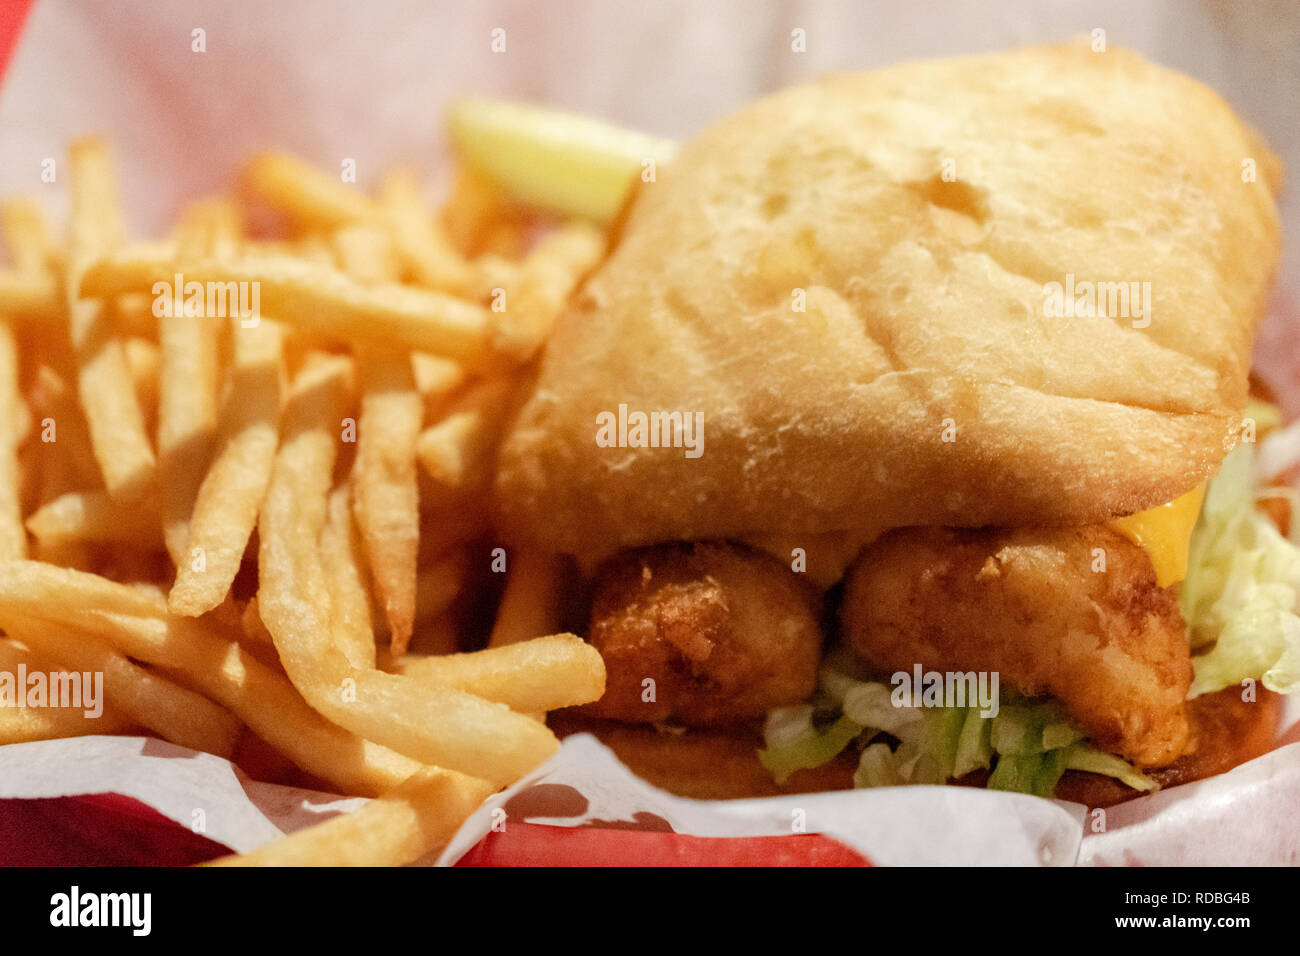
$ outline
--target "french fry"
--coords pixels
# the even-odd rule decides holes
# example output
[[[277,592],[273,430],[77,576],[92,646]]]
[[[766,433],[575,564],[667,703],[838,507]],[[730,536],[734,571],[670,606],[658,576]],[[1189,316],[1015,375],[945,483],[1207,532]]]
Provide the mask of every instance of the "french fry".
[[[393,242],[388,233],[379,226],[360,224],[341,228],[333,234],[332,241],[336,257],[342,268],[350,275],[364,283],[389,283],[399,281],[401,269]]]
[[[405,353],[375,350],[364,353],[359,364],[363,384],[356,459],[353,471],[353,502],[356,519],[366,551],[372,581],[389,626],[393,653],[400,655],[409,642],[414,623],[418,546],[419,508],[415,453],[424,404],[415,386],[410,359]]]
[[[508,556],[506,584],[489,642],[489,648],[497,648],[555,632],[560,624],[559,595],[563,593],[564,565],[561,556],[519,548]]]
[[[176,744],[228,758],[233,755],[241,724],[230,712],[200,695],[139,666],[105,644],[66,628],[53,627],[42,621],[17,626],[12,618],[5,623],[6,631],[26,645],[70,668],[81,672],[102,673],[104,695],[115,710],[133,722]]]
[[[320,536],[320,554],[330,600],[330,621],[335,643],[355,668],[374,668],[376,655],[375,637],[370,617],[370,598],[361,561],[361,547],[350,504],[350,491],[346,485],[340,485],[330,493],[325,524]]]
[[[18,343],[12,323],[5,317],[0,319],[0,560],[23,558],[27,553],[27,538],[22,519],[23,512],[21,479],[18,451],[32,422],[29,410],[20,389],[20,361]],[[57,297],[57,285],[50,273],[53,246],[48,226],[40,207],[29,199],[7,200],[0,209],[6,244],[19,273],[48,283]]]
[[[27,539],[23,528],[18,450],[21,443],[26,407],[19,386],[19,363],[17,342],[11,323],[0,318],[0,560],[25,557],[27,549]]]
[[[276,152],[257,155],[246,165],[244,173],[245,180],[257,195],[274,207],[287,214],[300,226],[309,229],[330,229],[377,216],[377,210],[373,201],[358,188],[344,183],[339,176],[329,174],[317,167],[291,155]]]
[[[465,256],[475,256],[479,254],[488,235],[498,224],[518,214],[505,190],[475,166],[462,164],[458,168],[440,218],[453,245]]]
[[[529,246],[534,230],[531,222],[524,218],[519,217],[497,223],[489,230],[482,244],[482,255],[512,262],[516,262],[523,257]]]
[[[236,260],[174,260],[145,248],[103,258],[86,272],[81,288],[86,297],[102,298],[150,289],[155,281],[171,282],[173,274],[181,271],[189,282],[258,282],[262,312],[276,319],[342,341],[367,341],[442,354],[472,368],[485,367],[495,358],[489,350],[491,328],[490,313],[482,306],[432,290],[398,285],[368,286],[323,265],[285,256],[240,255]]]
[[[519,712],[541,712],[592,702],[604,693],[605,669],[599,652],[580,638],[570,634],[556,634],[471,653],[399,658],[393,661],[395,672],[441,687],[451,687],[502,703]]]
[[[14,321],[53,323],[62,321],[67,303],[55,278],[51,275],[20,272],[13,270],[0,270],[0,313]]]
[[[30,399],[40,439],[33,446],[38,448],[47,479],[52,468],[66,467],[68,484],[47,485],[40,500],[47,501],[72,488],[91,488],[100,484],[100,470],[92,451],[88,424],[66,382],[54,369],[42,364],[36,370],[34,387]]]
[[[406,648],[414,622],[418,541],[418,490],[414,462],[414,431],[418,431],[423,406],[415,387],[413,366],[406,353],[361,349],[360,365],[363,389],[359,435],[352,490],[357,527],[369,557],[370,577],[381,601],[393,645]],[[388,234],[374,227],[354,226],[335,232],[334,239],[340,263],[348,273],[363,281],[379,282],[395,280],[399,271]],[[336,620],[336,638],[354,666],[374,667],[374,636],[369,624],[368,597],[365,628],[352,626],[339,633]],[[361,611],[342,547],[334,548],[338,567],[325,566],[327,574],[333,569],[344,579],[345,599],[353,604],[344,612],[358,622]],[[341,517],[335,522],[339,536],[344,525]],[[331,531],[329,520],[322,538]]]
[[[417,591],[415,611],[415,619],[417,623],[427,622],[443,614],[462,591],[468,572],[468,557],[464,549],[456,549],[442,556],[430,566],[419,572],[417,580]]]
[[[86,631],[134,659],[157,666],[229,710],[302,769],[351,793],[377,795],[395,786],[419,768],[420,764],[342,729],[313,710],[286,679],[234,642],[193,619],[166,616],[165,599],[94,575],[31,561],[12,561],[0,567],[0,627],[18,615],[24,620],[37,618]]]
[[[477,384],[455,402],[443,418],[420,433],[416,447],[417,456],[426,474],[444,490],[450,493],[480,493],[490,482],[493,457],[502,424],[503,413],[512,393],[513,383],[498,377]]]
[[[506,320],[497,327],[497,347],[521,361],[531,358],[549,336],[555,320],[571,293],[585,275],[598,263],[604,252],[605,240],[601,232],[588,224],[575,222],[564,226],[540,240],[522,264],[516,284],[506,298]]]
[[[138,548],[158,548],[162,546],[160,531],[160,514],[154,501],[148,499],[125,505],[109,497],[105,491],[70,491],[44,504],[27,519],[26,529],[45,546],[55,546],[72,542],[128,545]]]
[[[558,745],[551,731],[499,705],[454,690],[440,689],[434,694],[417,682],[371,669],[354,669],[334,644],[328,622],[329,597],[317,549],[337,450],[336,429],[342,406],[342,384],[332,375],[323,382],[297,382],[285,415],[285,432],[259,523],[259,612],[273,638],[288,677],[317,711],[338,725],[421,762],[457,770],[467,768],[495,785],[508,785],[547,758]],[[320,374],[320,368],[304,370],[298,378]]]
[[[453,245],[443,229],[441,222],[429,213],[414,175],[409,170],[396,170],[385,177],[380,190],[380,202],[403,264],[416,283],[458,295],[465,295],[475,283],[476,273]]]
[[[467,817],[494,791],[491,785],[479,779],[438,768],[425,768],[399,786],[357,810],[295,832],[251,852],[219,858],[204,865],[217,866],[401,866],[444,848]]]
[[[166,598],[153,590],[121,584],[100,576],[32,560],[17,560],[0,564],[0,606],[18,614],[76,625],[84,615],[99,614],[161,618],[166,615]],[[40,613],[41,606],[47,603],[49,614]],[[4,620],[0,616],[0,629]]]
[[[457,363],[442,357],[414,351],[411,355],[412,370],[416,387],[425,402],[425,418],[433,418],[440,412],[448,398],[467,380],[466,370]]]
[[[153,432],[156,424],[160,359],[159,347],[146,338],[135,336],[122,338],[123,349],[133,388],[148,432]]]
[[[490,300],[517,284],[521,264],[494,253],[485,253],[474,260],[473,265],[476,271],[476,279],[471,291],[475,297],[484,300]]]
[[[40,205],[28,197],[6,199],[0,206],[0,219],[11,259],[20,273],[30,275],[49,276],[57,263],[58,255],[49,223]]]
[[[102,298],[151,289],[154,281],[170,282],[174,274],[181,271],[189,282],[258,282],[261,312],[288,324],[340,341],[373,341],[391,348],[404,347],[446,356],[473,368],[490,367],[497,358],[490,350],[492,324],[490,314],[484,307],[437,291],[390,284],[369,286],[326,266],[287,256],[268,256],[245,253],[236,258],[183,260],[160,254],[156,247],[139,247],[102,259],[86,271],[80,287],[84,296]]]
[[[280,388],[282,357],[281,329],[274,322],[262,321],[250,329],[233,320],[234,355],[230,400],[224,411],[218,452],[200,486],[189,523],[188,540],[167,605],[173,613],[196,617],[220,604],[237,574],[266,490],[277,445],[281,400]]]
[[[87,716],[84,708],[40,707],[0,707],[0,745],[92,735],[113,735],[129,733],[136,729],[133,723],[111,706],[105,705],[98,717]],[[25,667],[28,673],[35,672],[51,673],[59,670],[56,664],[7,639],[0,639],[0,673],[17,674],[20,667]]]
[[[124,501],[141,497],[154,478],[155,458],[146,433],[144,418],[132,384],[122,345],[110,326],[105,303],[81,300],[78,290],[87,265],[121,243],[123,227],[111,163],[103,142],[83,139],[70,146],[70,159],[72,184],[66,293],[71,336],[78,364],[78,394],[89,428],[92,444],[108,493]]]
[[[177,567],[190,560],[186,551],[191,513],[214,450],[218,430],[219,354],[219,324],[202,317],[179,313],[158,321],[158,334],[161,353],[157,438],[162,497],[162,522],[167,549]],[[178,247],[186,255],[210,255],[226,249],[239,235],[238,215],[223,201],[197,203],[185,213],[179,230]]]

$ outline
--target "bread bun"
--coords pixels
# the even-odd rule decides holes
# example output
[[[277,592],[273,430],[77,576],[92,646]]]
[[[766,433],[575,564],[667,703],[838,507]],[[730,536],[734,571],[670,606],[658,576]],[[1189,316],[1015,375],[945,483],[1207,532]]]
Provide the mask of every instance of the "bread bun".
[[[1234,441],[1245,399],[1250,348],[1278,247],[1278,161],[1217,95],[1201,84],[1123,51],[1071,44],[892,67],[878,72],[827,77],[759,101],[707,129],[634,197],[614,250],[562,317],[542,361],[536,389],[503,446],[497,485],[501,528],[508,540],[578,554],[662,541],[883,530],[897,525],[1085,524],[1169,501],[1212,475]],[[703,453],[691,459],[682,447],[600,447],[597,419],[622,407],[631,412],[701,414]],[[1049,317],[1049,283],[1137,283],[1126,315],[1118,298],[1097,317]],[[1254,163],[1258,181],[1243,181],[1243,163]]]

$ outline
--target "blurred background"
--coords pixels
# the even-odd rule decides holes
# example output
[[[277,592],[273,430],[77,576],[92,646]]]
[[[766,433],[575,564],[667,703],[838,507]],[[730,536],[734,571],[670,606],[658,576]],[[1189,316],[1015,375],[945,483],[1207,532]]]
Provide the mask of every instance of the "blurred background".
[[[329,165],[352,156],[363,182],[394,162],[414,163],[434,185],[445,165],[441,115],[448,99],[461,92],[506,95],[567,107],[664,135],[683,137],[753,97],[826,71],[867,69],[907,59],[979,52],[1105,30],[1107,44],[1130,47],[1209,83],[1265,135],[1294,178],[1300,175],[1300,4],[1292,0],[1142,0],[885,3],[844,0],[371,0],[353,4],[318,0],[36,0],[0,93],[0,193],[38,191],[41,159],[62,156],[68,139],[89,132],[107,132],[118,151],[130,211],[140,231],[161,228],[185,197],[225,187],[243,155],[256,148],[283,147]],[[1263,337],[1260,358],[1270,379],[1292,380],[1300,410],[1299,337],[1291,337],[1300,298],[1300,189],[1283,196],[1286,242],[1273,321]],[[505,52],[492,52],[492,30],[505,30]],[[804,30],[806,51],[791,49],[795,29]],[[193,50],[200,29],[204,51]]]

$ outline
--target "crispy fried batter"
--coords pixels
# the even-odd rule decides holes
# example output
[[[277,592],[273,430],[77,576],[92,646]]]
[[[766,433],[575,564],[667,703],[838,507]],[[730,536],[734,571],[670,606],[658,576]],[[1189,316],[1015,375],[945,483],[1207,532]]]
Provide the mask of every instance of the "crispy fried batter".
[[[1098,746],[1115,751],[1140,766],[1165,766],[1184,752],[1190,736],[1185,700],[1193,674],[1188,645],[1174,590],[1158,588],[1150,561],[1142,549],[1103,525],[1074,528],[986,529],[967,531],[937,528],[900,529],[888,534],[864,551],[848,578],[842,613],[844,639],[861,657],[882,671],[910,670],[916,664],[943,671],[998,671],[1002,687],[1028,696],[1051,695]]]
[[[586,708],[587,714],[636,723],[678,722],[699,727],[739,724],[762,717],[769,708],[805,700],[814,689],[822,642],[812,591],[780,562],[759,552],[728,544],[699,543],[658,546],[624,552],[605,564],[598,573],[588,639],[603,655],[608,678],[604,698]]]

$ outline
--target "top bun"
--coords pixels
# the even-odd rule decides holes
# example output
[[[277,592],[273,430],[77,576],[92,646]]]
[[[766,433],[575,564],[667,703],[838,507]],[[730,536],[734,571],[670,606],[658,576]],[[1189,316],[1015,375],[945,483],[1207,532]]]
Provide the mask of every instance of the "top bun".
[[[1096,52],[1079,43],[899,66],[867,74],[831,76],[759,101],[707,129],[633,196],[614,250],[564,314],[542,360],[535,389],[502,448],[497,485],[500,526],[508,540],[581,555],[656,541],[874,531],[902,525],[1083,524],[1167,502],[1213,475],[1241,428],[1252,342],[1277,254],[1279,162],[1219,97],[1203,85],[1123,51]],[[689,458],[682,447],[606,447],[619,431],[597,432],[624,411],[702,414],[702,454]],[[1101,288],[1096,315],[1087,314],[1086,283],[1123,284]],[[1070,288],[1084,308],[1059,316]]]

